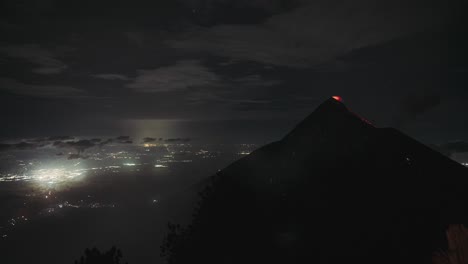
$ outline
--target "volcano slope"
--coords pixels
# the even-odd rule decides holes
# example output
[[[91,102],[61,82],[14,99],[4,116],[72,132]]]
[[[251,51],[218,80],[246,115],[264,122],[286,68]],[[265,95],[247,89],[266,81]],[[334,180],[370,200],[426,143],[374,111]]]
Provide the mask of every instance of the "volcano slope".
[[[468,223],[468,173],[465,167],[392,128],[376,128],[364,119],[353,113],[339,100],[330,97],[280,141],[266,145],[215,174],[202,194],[202,198],[190,226],[180,229],[173,227],[163,247],[169,263],[341,263],[430,263],[433,253],[445,247],[445,231],[450,223]]]

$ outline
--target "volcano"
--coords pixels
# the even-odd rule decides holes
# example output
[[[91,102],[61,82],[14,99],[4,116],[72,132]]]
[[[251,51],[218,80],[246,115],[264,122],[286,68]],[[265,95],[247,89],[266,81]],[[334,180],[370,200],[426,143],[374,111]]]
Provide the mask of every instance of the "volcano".
[[[333,97],[323,103],[282,139],[262,147],[217,173],[210,181],[189,227],[174,232],[166,246],[170,251],[168,263],[364,263],[431,263],[432,253],[444,248],[446,243],[444,233],[449,224],[468,222],[468,174],[466,168],[393,128],[377,128],[363,118],[352,112],[339,100]]]

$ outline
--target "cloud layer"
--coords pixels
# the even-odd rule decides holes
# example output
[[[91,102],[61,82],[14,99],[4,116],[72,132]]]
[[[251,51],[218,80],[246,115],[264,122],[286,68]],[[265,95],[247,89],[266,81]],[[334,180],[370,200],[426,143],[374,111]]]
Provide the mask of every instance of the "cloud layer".
[[[54,85],[45,85],[29,84],[23,83],[13,79],[0,77],[0,90],[7,91],[16,94],[38,97],[55,98],[78,97],[82,96],[86,96],[86,93],[82,90],[72,87],[68,86]]]
[[[185,60],[183,61],[179,61],[173,65],[158,68],[151,70],[139,70],[137,76],[134,81],[126,85],[128,87],[138,92],[152,93],[153,92],[176,91],[184,90],[190,88],[190,87],[209,86],[213,85],[220,81],[220,78],[208,68],[203,65],[198,61],[194,60]]]
[[[59,55],[49,50],[43,48],[36,44],[26,44],[18,46],[11,45],[9,46],[5,45],[0,47],[0,52],[9,57],[13,58],[22,59],[27,61],[35,65],[36,67],[32,69],[32,72],[39,74],[56,74],[61,73],[67,69],[69,66],[59,59]]]
[[[185,34],[167,42],[171,46],[177,49],[192,52],[204,52],[236,60],[253,61],[268,64],[299,68],[315,66],[335,58],[355,49],[380,43],[412,33],[425,30],[441,23],[446,10],[444,3],[438,3],[418,1],[409,3],[405,1],[391,1],[387,0],[378,2],[367,0],[349,1],[321,0],[319,1],[299,1],[300,8],[296,8],[289,12],[282,13],[272,16],[263,23],[251,25],[218,25],[208,28],[204,27],[194,28]],[[265,1],[257,1],[258,6],[269,6]],[[436,10],[434,6],[441,7]]]

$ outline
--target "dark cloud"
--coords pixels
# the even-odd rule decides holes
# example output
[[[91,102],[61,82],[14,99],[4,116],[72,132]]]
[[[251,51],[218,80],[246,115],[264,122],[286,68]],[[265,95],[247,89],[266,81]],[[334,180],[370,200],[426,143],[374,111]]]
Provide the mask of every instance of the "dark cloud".
[[[74,137],[72,136],[52,136],[47,138],[48,141],[59,141],[70,140],[74,140]]]
[[[59,59],[59,55],[54,52],[43,48],[36,44],[26,44],[24,45],[20,45],[0,46],[0,53],[8,57],[20,59],[27,61],[37,66],[31,71],[38,74],[57,74],[65,71],[68,67],[64,62]]]
[[[110,144],[114,142],[114,139],[108,139],[104,140],[101,142],[99,144],[100,147],[104,146],[108,144]]]
[[[72,141],[64,142],[65,146],[75,149],[78,153],[84,152],[86,150],[95,146],[96,146],[94,142],[90,140],[81,140],[77,141]]]
[[[255,87],[270,86],[277,85],[281,84],[282,80],[266,79],[262,76],[258,74],[250,74],[252,75],[247,75],[232,79],[232,83],[237,86],[240,85],[242,86]]]
[[[30,150],[35,149],[39,146],[37,145],[32,143],[24,142],[19,142],[21,143],[13,144],[13,148],[15,149],[22,150]]]
[[[0,151],[17,150],[32,150],[37,148],[41,146],[40,145],[33,143],[26,142],[22,141],[22,142],[11,144],[0,143]]]
[[[143,143],[148,143],[155,142],[157,139],[156,138],[146,137],[144,138],[143,139]]]
[[[7,91],[16,94],[36,97],[55,98],[61,98],[82,97],[87,94],[82,90],[68,86],[53,85],[31,84],[27,84],[13,79],[5,78],[0,78],[0,90]]]
[[[1,131],[2,136],[20,135],[26,137],[55,133],[93,135],[111,135],[130,131],[123,125],[129,120],[164,119],[200,121],[205,120],[222,120],[301,119],[329,95],[340,94],[363,114],[370,113],[371,119],[385,125],[395,124],[406,127],[437,111],[444,111],[433,125],[443,127],[444,131],[466,131],[457,118],[449,115],[455,111],[466,112],[462,102],[466,99],[466,55],[465,28],[444,26],[454,21],[452,1],[392,0],[375,1],[369,0],[346,1],[334,0],[183,0],[141,1],[126,3],[87,0],[71,3],[35,1],[7,1],[0,9],[0,30],[3,37],[0,46],[0,118],[10,126]],[[427,83],[438,83],[431,88],[439,98],[461,105],[461,109],[437,107],[435,98],[403,100],[407,91],[418,90],[420,86],[411,84],[411,79],[427,79]],[[132,140],[106,139],[97,145],[123,144]],[[166,134],[155,131],[152,135],[176,137],[182,133]],[[414,135],[437,129],[418,128]],[[456,128],[440,126],[445,122]],[[446,138],[463,138],[458,135]]]
[[[0,151],[23,150],[34,150],[42,147],[51,146],[58,149],[65,149],[70,150],[75,152],[68,155],[67,159],[86,159],[90,156],[83,154],[88,150],[97,147],[102,147],[108,144],[114,143],[121,144],[132,144],[133,142],[129,136],[120,136],[116,138],[112,138],[105,140],[98,138],[76,140],[71,136],[52,136],[50,137],[36,138],[24,141],[17,143],[5,144],[7,143],[0,143]],[[65,154],[63,152],[59,152],[55,155],[59,156],[63,156]]]
[[[55,141],[52,145],[58,148],[62,148],[71,149],[77,153],[73,153],[68,156],[68,159],[86,159],[90,157],[83,154],[86,150],[96,147],[102,147],[108,144],[114,143],[123,144],[132,144],[133,142],[129,136],[120,136],[116,138],[112,138],[105,140],[98,138],[86,139],[75,141]]]
[[[109,80],[116,81],[114,80],[123,81],[129,81],[130,79],[130,78],[124,75],[120,74],[94,74],[93,77],[101,79]]]
[[[78,153],[76,154],[70,154],[67,158],[68,160],[79,159],[87,159],[90,157],[85,155],[83,155]]]
[[[165,139],[165,142],[175,143],[176,142],[189,142],[193,139],[189,138],[167,138],[169,139]]]
[[[125,38],[126,36],[129,41],[129,42],[134,44],[140,47],[144,45],[145,39],[146,37],[144,32],[132,31],[126,31],[128,32],[124,32]]]
[[[409,114],[415,116],[423,113],[433,108],[438,106],[441,102],[441,99],[440,95],[436,94],[414,94],[410,96],[409,96],[406,101],[405,108]]]
[[[203,52],[240,61],[256,61],[261,63],[299,68],[305,68],[326,62],[353,50],[383,42],[416,32],[436,27],[444,23],[448,12],[446,4],[441,2],[414,1],[410,4],[406,1],[380,1],[378,5],[373,1],[369,0],[349,1],[350,2],[322,0],[323,1],[300,1],[300,6],[289,11],[273,15],[260,24],[244,25],[233,25],[227,24],[208,27],[196,28],[184,35],[167,42],[174,48],[191,52]]]
[[[52,144],[52,146],[57,147],[61,147],[63,148],[67,146],[66,143],[67,142],[58,141],[54,141]]]
[[[185,90],[191,87],[204,86],[212,86],[218,84],[220,81],[220,77],[198,61],[192,60],[185,61],[179,61],[172,65],[149,70],[139,70],[136,78],[130,83],[125,86],[139,92],[148,93]]]
[[[186,4],[192,11],[192,17],[195,23],[205,26],[213,26],[221,24],[256,24],[262,22],[273,15],[290,10],[298,5],[302,1],[298,0],[291,0],[287,1],[281,0],[239,0],[235,1],[229,0],[188,0],[184,1],[179,1]]]
[[[6,151],[11,149],[11,144],[8,144],[0,143],[0,151]]]
[[[37,137],[39,138],[34,138],[23,140],[27,142],[40,144],[42,145],[50,143],[51,139],[50,141],[49,138],[45,137]]]
[[[92,138],[94,139],[86,139],[74,141],[57,141],[53,142],[52,146],[59,148],[71,149],[80,154],[84,152],[89,149],[96,147],[100,147],[112,142],[114,142],[112,140],[108,141],[103,141],[102,139],[96,138]]]
[[[105,146],[105,145],[114,143],[121,144],[133,144],[133,142],[130,138],[130,136],[119,136],[115,138],[111,138],[104,140],[103,140],[98,144],[100,147]]]
[[[419,116],[435,108],[440,105],[442,100],[440,94],[436,93],[433,91],[426,91],[418,89],[417,91],[410,94],[402,101],[401,106],[401,111],[398,117],[397,115],[395,126],[399,127],[403,126],[407,123],[412,121]]]

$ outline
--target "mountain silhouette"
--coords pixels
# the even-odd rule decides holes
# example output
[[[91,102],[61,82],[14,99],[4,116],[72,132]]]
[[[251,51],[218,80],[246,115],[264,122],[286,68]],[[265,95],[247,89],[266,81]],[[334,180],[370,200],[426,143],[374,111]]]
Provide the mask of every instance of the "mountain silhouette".
[[[168,263],[393,263],[431,263],[432,254],[446,245],[444,232],[450,223],[468,223],[468,173],[465,167],[392,128],[378,128],[348,109],[338,98],[333,97],[324,102],[281,140],[262,147],[217,173],[202,194],[202,199],[189,227],[178,230],[173,229],[163,248],[168,252]]]

